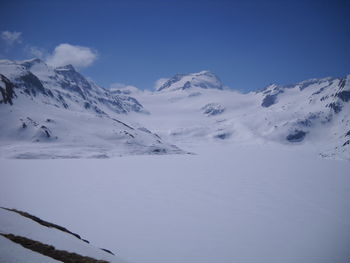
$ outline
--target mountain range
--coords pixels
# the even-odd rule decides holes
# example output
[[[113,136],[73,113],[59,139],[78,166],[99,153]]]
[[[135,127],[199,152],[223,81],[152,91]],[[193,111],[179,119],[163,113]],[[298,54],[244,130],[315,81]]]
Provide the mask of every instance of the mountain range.
[[[202,143],[261,144],[277,143],[289,147],[307,147],[324,157],[350,160],[350,75],[340,78],[327,78],[306,80],[292,85],[281,85],[273,84],[259,91],[243,93],[225,86],[217,76],[209,71],[187,74],[178,74],[168,80],[155,91],[130,89],[106,89],[99,86],[81,74],[71,65],[54,68],[37,59],[24,61],[0,60],[0,89],[2,97],[0,98],[1,130],[0,141],[1,147],[0,156],[12,158],[101,158],[129,154],[160,154],[193,152],[193,145],[201,145]]]
[[[0,61],[1,82],[0,82],[2,97],[1,104],[1,134],[0,139],[2,147],[1,155],[16,158],[76,158],[83,157],[104,158],[111,155],[175,153],[182,152],[177,147],[166,143],[157,135],[143,127],[133,127],[119,120],[119,116],[132,112],[136,112],[142,115],[147,114],[142,105],[134,98],[126,95],[116,94],[100,87],[80,74],[71,65],[55,68],[49,66],[39,59],[18,62],[5,60]]]

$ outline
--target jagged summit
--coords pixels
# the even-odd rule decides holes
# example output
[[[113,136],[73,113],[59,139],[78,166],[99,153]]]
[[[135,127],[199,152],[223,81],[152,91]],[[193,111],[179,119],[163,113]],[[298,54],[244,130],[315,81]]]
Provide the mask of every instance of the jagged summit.
[[[74,65],[69,64],[68,65],[57,67],[54,69],[57,71],[76,71],[74,67],[72,66]]]
[[[14,61],[10,60],[0,60],[0,64],[5,65],[5,64],[10,65],[15,65],[19,68],[21,68],[25,70],[33,71],[37,71],[39,69],[37,68],[44,69],[46,70],[44,71],[54,71],[52,70],[59,71],[70,71],[77,72],[73,65],[69,64],[63,66],[53,67],[49,65],[43,60],[39,58],[31,58],[33,59],[23,60]]]
[[[350,131],[350,75],[342,78],[332,78],[310,79],[291,85],[279,85],[273,84],[260,91],[244,94],[223,88],[223,84],[217,76],[209,71],[187,74],[178,74],[167,80],[156,92],[142,91],[132,86],[117,86],[111,89],[105,89],[88,80],[71,65],[55,68],[50,67],[43,61],[35,59],[21,62],[4,60],[0,61],[0,71],[2,75],[0,101],[0,112],[3,117],[1,125],[6,128],[0,138],[6,144],[10,138],[16,141],[44,142],[57,139],[64,143],[77,140],[67,134],[71,132],[80,138],[88,138],[93,141],[102,137],[102,142],[95,143],[100,147],[104,143],[103,150],[107,149],[110,141],[116,142],[121,152],[161,153],[166,152],[178,152],[174,146],[164,144],[155,134],[149,133],[148,128],[177,145],[184,143],[211,139],[240,142],[257,140],[278,142],[283,144],[294,143],[316,143],[320,145],[320,151],[325,152],[329,149],[331,153],[349,159]],[[75,123],[82,123],[82,119],[84,124],[76,128]],[[85,145],[85,141],[79,141],[80,145]]]
[[[350,75],[348,75],[344,77],[331,77],[317,78],[313,78],[294,83],[290,84],[284,84],[272,83],[263,88],[256,91],[254,92],[257,93],[263,93],[270,90],[283,89],[285,89],[297,87],[301,90],[313,85],[322,85],[333,84],[331,83],[336,82],[340,79],[345,79],[350,77]]]
[[[334,156],[350,160],[350,76],[339,78],[324,78],[307,80],[291,85],[279,85],[273,84],[260,91],[247,93],[240,93],[230,89],[219,90],[194,88],[186,91],[184,85],[188,79],[190,88],[194,87],[198,79],[202,80],[211,76],[211,72],[201,72],[187,75],[177,75],[164,84],[160,92],[134,94],[137,98],[151,114],[146,126],[154,130],[158,129],[157,133],[163,136],[168,136],[177,146],[181,143],[207,142],[209,140],[220,141],[224,140],[231,143],[274,142],[285,144],[313,144],[325,156]],[[136,120],[142,122],[144,118]]]
[[[71,65],[55,68],[38,59],[23,61],[14,61],[4,60],[0,61],[0,117],[0,144],[2,149],[0,156],[4,155],[13,158],[72,158],[87,156],[101,158],[123,154],[149,154],[175,153],[182,152],[176,147],[166,143],[157,135],[146,129],[139,129],[122,121],[131,112],[145,112],[142,105],[134,98],[125,94],[117,94],[101,87],[86,78]],[[14,148],[18,147],[18,150],[4,149],[8,146]],[[81,149],[86,147],[90,149],[82,151]]]
[[[209,71],[205,70],[197,73],[185,74],[177,74],[168,80],[161,86],[156,91],[161,91],[165,90],[169,91],[180,90],[184,90],[192,88],[212,89],[216,89],[223,90],[223,85],[220,79],[213,73]]]
[[[37,64],[47,64],[44,61],[38,58],[35,58],[31,59],[22,61],[18,61],[18,63],[22,65],[27,69],[28,69]]]

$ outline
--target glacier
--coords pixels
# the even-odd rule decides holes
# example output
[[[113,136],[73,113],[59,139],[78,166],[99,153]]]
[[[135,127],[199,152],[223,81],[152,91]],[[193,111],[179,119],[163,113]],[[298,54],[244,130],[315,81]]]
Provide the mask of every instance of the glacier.
[[[350,76],[312,79],[289,85],[272,84],[258,91],[243,93],[225,86],[217,76],[209,71],[186,74],[176,74],[156,90],[139,90],[131,86],[106,90],[82,75],[71,65],[55,68],[38,59],[22,61],[0,60],[0,168],[0,261],[13,262],[58,262],[54,259],[27,249],[5,237],[12,234],[53,246],[57,249],[111,262],[152,263],[194,262],[211,263],[249,262],[294,263],[325,262],[348,263],[350,259],[348,245],[350,241],[350,116]],[[23,211],[72,230],[90,241],[90,244],[68,233],[40,225],[12,211]],[[100,248],[109,248],[115,256]]]

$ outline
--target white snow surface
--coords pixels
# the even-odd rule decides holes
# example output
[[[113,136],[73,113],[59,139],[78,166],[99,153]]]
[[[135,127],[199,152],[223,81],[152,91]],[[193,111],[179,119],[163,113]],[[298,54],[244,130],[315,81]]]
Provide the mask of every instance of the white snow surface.
[[[159,92],[146,92],[134,94],[135,98],[151,113],[147,115],[132,113],[121,117],[136,126],[141,125],[147,127],[172,143],[188,151],[196,144],[204,144],[210,141],[227,144],[262,144],[272,142],[276,142],[294,147],[302,145],[314,149],[323,157],[350,160],[350,143],[344,145],[350,138],[350,75],[344,78],[329,78],[305,81],[294,85],[286,86],[272,85],[261,91],[244,94],[233,90],[206,89],[195,87],[183,90],[174,89],[170,87]],[[304,138],[298,139],[293,139],[293,135],[299,131],[305,134]],[[341,92],[347,94],[347,98],[339,96]],[[270,97],[270,103],[264,104],[265,99],[268,103]]]
[[[319,158],[307,147],[291,147],[274,143],[266,145],[220,145],[195,146],[195,155],[128,156],[108,159],[48,160],[20,160],[2,159],[0,163],[3,172],[0,178],[0,205],[25,210],[40,217],[73,230],[85,237],[98,247],[106,247],[128,261],[136,263],[215,262],[221,263],[240,262],[301,263],[319,262],[347,263],[350,259],[350,189],[349,162]]]
[[[261,91],[245,94],[224,88],[218,78],[208,71],[184,75],[176,75],[155,92],[130,90],[130,98],[117,91],[107,92],[90,81],[88,85],[69,68],[51,69],[37,61],[28,61],[31,69],[40,79],[47,90],[55,90],[54,99],[40,93],[36,96],[19,93],[12,106],[0,104],[0,168],[0,206],[19,209],[68,228],[93,242],[94,246],[108,248],[124,259],[134,263],[194,263],[230,263],[234,262],[251,263],[267,262],[272,263],[346,263],[350,262],[350,161],[350,108],[349,104],[350,77],[315,79],[288,86],[272,85]],[[26,72],[21,62],[1,61],[0,71],[13,81]],[[61,85],[59,81],[63,72],[72,83]],[[138,155],[134,154],[179,153],[185,152],[194,154],[164,155]],[[58,96],[62,92],[70,107],[66,108]],[[84,107],[86,101],[104,111]],[[74,90],[77,83],[86,98]],[[14,220],[13,230],[23,224]],[[41,238],[48,238],[46,231]],[[68,158],[55,160],[49,158]]]
[[[104,158],[128,154],[156,154],[192,152],[191,145],[202,144],[211,141],[233,144],[237,143],[256,144],[275,142],[291,145],[306,145],[310,148],[315,148],[322,157],[350,160],[350,75],[343,78],[310,79],[293,85],[281,86],[273,84],[260,91],[243,94],[237,91],[225,89],[219,78],[209,71],[187,74],[178,74],[168,80],[156,92],[140,91],[135,88],[126,90],[111,90],[103,89],[81,75],[70,64],[64,67],[52,68],[39,59],[15,62],[17,61],[0,60],[0,72],[18,86],[14,89],[16,96],[13,100],[13,105],[0,104],[0,157],[13,158]]]
[[[137,129],[128,125],[127,121],[123,123],[119,121],[120,117],[131,111],[135,111],[142,115],[148,114],[134,98],[121,94],[115,94],[98,86],[85,78],[71,66],[56,68],[49,67],[42,61],[37,59],[26,61],[14,61],[0,60],[0,73],[5,75],[12,82],[17,85],[14,91],[16,95],[13,99],[13,105],[0,103],[0,158],[25,158],[29,159],[44,158],[107,158],[111,156],[129,154],[146,154],[183,153],[180,149],[164,141],[157,135],[148,130]]]
[[[86,243],[74,236],[56,229],[43,226],[28,218],[22,216],[14,212],[0,209],[0,233],[7,234],[13,234],[19,236],[28,238],[45,244],[52,245],[58,250],[64,250],[73,253],[73,252],[83,256],[106,260],[112,262],[125,262],[120,259],[101,250]],[[19,249],[12,244],[12,241],[8,242],[1,241],[3,248],[2,256],[5,260],[0,262],[7,262],[13,260],[13,254]],[[15,257],[26,254],[33,255],[33,259],[20,261],[18,262],[36,262],[35,254],[39,254],[24,248]],[[47,259],[47,262],[51,262],[52,260]],[[37,256],[39,260],[42,257]],[[9,247],[9,250],[4,249]],[[17,249],[14,251],[10,249]],[[5,238],[1,236],[2,239]]]

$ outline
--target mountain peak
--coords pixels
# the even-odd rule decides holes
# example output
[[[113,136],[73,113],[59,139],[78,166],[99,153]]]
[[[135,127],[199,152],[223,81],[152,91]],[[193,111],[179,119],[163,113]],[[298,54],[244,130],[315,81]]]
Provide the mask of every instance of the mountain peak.
[[[27,69],[29,69],[35,65],[40,64],[47,64],[44,61],[38,58],[32,58],[34,59],[25,60],[20,62],[20,64],[26,68]]]
[[[72,66],[74,65],[69,64],[68,65],[62,66],[55,68],[55,70],[62,71],[76,71],[74,67]]]
[[[217,77],[215,74],[208,70],[204,70],[202,71],[201,71],[197,73],[193,73],[191,74],[199,76],[202,75],[213,76]]]
[[[184,74],[177,74],[171,78],[167,80],[164,84],[157,89],[157,91],[167,90],[170,91],[179,90],[183,90],[191,88],[216,89],[223,90],[223,85],[220,79],[213,73],[207,70],[196,73]]]

